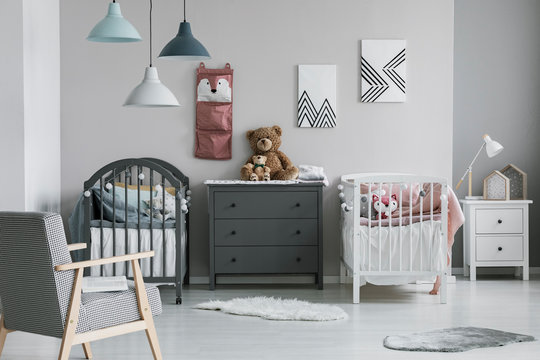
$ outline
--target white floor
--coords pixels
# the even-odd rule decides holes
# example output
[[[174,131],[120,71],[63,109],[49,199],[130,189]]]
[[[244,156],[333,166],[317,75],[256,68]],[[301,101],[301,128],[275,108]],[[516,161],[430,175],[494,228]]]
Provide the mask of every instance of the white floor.
[[[174,288],[161,289],[165,312],[155,320],[164,359],[250,359],[294,360],[333,359],[420,359],[540,359],[540,341],[516,344],[496,348],[480,349],[462,353],[417,353],[388,350],[381,345],[384,336],[455,326],[469,326],[486,327],[532,335],[540,339],[540,277],[534,277],[527,282],[507,277],[484,277],[473,283],[458,276],[457,284],[449,285],[449,303],[440,306],[438,297],[427,295],[430,285],[410,285],[394,287],[363,286],[361,293],[361,305],[351,305],[351,285],[327,285],[322,292],[311,286],[282,285],[278,286],[226,285],[211,293],[205,286],[193,285],[186,290],[183,305],[174,305]],[[192,309],[192,305],[210,299],[227,299],[235,297],[256,295],[276,296],[302,299],[315,302],[339,304],[350,316],[348,320],[328,322],[279,322]],[[56,359],[60,341],[56,339],[16,332],[8,335],[2,359]],[[152,359],[145,336],[142,332],[92,343],[94,359]],[[72,352],[71,359],[83,359],[82,349],[78,345]]]

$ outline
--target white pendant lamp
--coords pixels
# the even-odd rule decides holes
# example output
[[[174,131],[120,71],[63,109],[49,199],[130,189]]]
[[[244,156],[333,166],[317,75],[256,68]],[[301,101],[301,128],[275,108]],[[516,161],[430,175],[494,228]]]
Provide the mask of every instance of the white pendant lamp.
[[[132,90],[125,101],[124,106],[129,107],[176,107],[181,106],[174,95],[159,79],[157,69],[152,66],[152,6],[153,8],[152,0],[150,0],[150,45],[149,50],[150,62],[149,66],[145,68],[145,74],[142,82]]]

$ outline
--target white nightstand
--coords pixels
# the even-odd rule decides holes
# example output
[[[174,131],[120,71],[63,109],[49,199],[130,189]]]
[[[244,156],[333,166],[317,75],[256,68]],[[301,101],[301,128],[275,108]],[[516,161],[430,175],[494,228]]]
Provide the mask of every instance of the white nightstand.
[[[523,267],[523,280],[529,280],[529,216],[528,208],[532,201],[527,200],[494,201],[488,200],[460,200],[463,206],[465,217],[464,232],[464,275],[468,277],[470,268],[470,281],[476,281],[476,267],[503,267],[507,266],[516,267],[515,274],[519,276],[519,267]]]

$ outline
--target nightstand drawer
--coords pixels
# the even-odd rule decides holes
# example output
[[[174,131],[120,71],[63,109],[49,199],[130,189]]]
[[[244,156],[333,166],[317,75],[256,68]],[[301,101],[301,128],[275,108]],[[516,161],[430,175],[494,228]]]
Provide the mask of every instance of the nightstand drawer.
[[[215,219],[215,246],[244,246],[249,245],[253,246],[272,245],[318,245],[318,224],[316,219]]]
[[[516,208],[501,208],[497,209],[476,209],[476,234],[516,234],[523,233],[523,210]]]
[[[249,191],[238,192],[234,191],[228,192],[214,192],[214,214],[215,218],[317,218],[318,214],[318,205],[317,192],[305,191],[292,192],[288,191],[262,191],[254,193]]]
[[[504,236],[498,237],[478,236],[476,239],[476,261],[523,261],[523,236]]]
[[[262,247],[215,247],[215,272],[220,273],[238,274],[247,273],[257,273],[261,274],[266,273],[316,273],[318,270],[318,246],[266,246]]]

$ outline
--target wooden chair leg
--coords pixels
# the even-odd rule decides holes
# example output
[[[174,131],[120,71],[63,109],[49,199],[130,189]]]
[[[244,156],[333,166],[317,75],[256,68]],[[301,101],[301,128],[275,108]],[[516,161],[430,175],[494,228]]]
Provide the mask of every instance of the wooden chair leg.
[[[72,289],[70,304],[66,318],[64,332],[60,351],[58,359],[61,360],[68,360],[75,335],[78,322],[80,308],[81,292],[83,273],[83,269],[80,268],[75,271],[74,283]]]
[[[8,332],[8,331],[5,326],[4,321],[3,315],[0,315],[0,357],[2,353],[2,352],[5,342]]]
[[[93,355],[92,354],[90,343],[83,343],[82,345],[86,360],[87,359],[92,359]]]
[[[144,283],[138,260],[131,260],[136,291],[138,305],[141,319],[145,321],[147,328],[145,331],[155,360],[162,360],[162,357],[153,319],[151,309],[149,304],[145,286]]]

